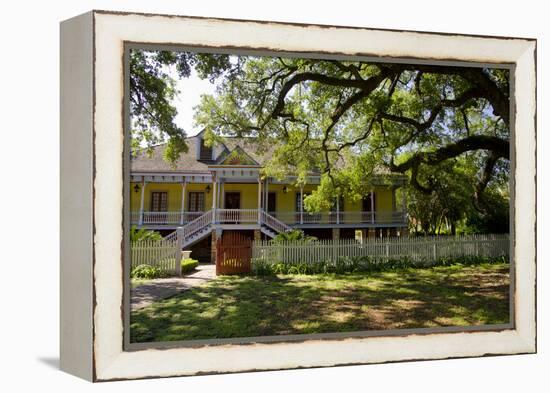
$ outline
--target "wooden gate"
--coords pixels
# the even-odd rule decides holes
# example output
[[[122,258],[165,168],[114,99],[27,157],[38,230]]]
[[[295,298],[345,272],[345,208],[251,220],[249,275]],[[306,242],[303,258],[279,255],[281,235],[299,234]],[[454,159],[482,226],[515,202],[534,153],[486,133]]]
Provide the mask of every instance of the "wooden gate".
[[[237,232],[224,232],[221,238],[217,240],[216,247],[216,274],[221,275],[240,274],[249,273],[251,269],[252,239],[244,235]]]

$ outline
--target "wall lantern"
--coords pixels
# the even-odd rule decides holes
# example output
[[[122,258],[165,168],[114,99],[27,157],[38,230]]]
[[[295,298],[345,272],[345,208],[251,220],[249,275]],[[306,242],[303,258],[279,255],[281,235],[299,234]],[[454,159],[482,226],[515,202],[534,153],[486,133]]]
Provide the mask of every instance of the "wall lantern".
[[[285,195],[288,191],[288,187],[286,186],[284,186],[282,190],[284,194],[285,192]]]
[[[139,193],[140,189],[140,188],[139,184],[135,184],[133,188],[135,193]]]
[[[210,193],[211,189],[211,186],[209,185],[207,185],[205,189],[206,193]]]

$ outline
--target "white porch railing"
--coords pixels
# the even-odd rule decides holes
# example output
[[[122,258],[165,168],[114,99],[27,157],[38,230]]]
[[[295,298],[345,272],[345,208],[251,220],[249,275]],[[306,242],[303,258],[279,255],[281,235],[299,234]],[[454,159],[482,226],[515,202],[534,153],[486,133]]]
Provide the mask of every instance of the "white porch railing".
[[[324,212],[316,213],[302,212],[269,212],[269,214],[288,225],[305,224],[386,224],[403,225],[407,223],[407,218],[406,213],[402,211],[374,212],[364,212],[359,211],[355,212]]]
[[[205,212],[183,212],[177,211],[157,212],[143,211],[142,225],[180,225],[188,223],[201,216]],[[140,224],[140,218],[141,214],[140,211],[131,211],[131,224]]]
[[[130,218],[131,224],[139,224],[140,216],[140,211],[131,211],[130,214]]]
[[[215,217],[214,222],[218,224],[243,224],[258,223],[259,219],[258,214],[258,209],[215,209]]]
[[[146,224],[179,224],[181,215],[177,212],[143,212],[143,223]]]
[[[368,224],[405,225],[407,221],[406,213],[402,211],[360,212],[362,211],[350,212],[322,212],[318,213],[298,212],[269,212],[259,211],[276,219],[280,222],[286,225],[315,224]],[[204,212],[183,212],[178,211],[160,212],[154,212],[144,211],[141,225],[170,225],[174,226],[185,225],[202,216]],[[258,209],[215,209],[214,222],[220,224],[245,224],[258,223],[262,218],[258,216]],[[139,211],[131,211],[131,224],[140,224],[140,217],[141,215]]]

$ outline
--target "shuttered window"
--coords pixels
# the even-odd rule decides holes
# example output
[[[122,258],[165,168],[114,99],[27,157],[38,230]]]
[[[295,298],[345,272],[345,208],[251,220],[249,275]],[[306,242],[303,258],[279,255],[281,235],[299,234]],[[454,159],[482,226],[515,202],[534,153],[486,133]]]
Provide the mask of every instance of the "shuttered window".
[[[151,195],[151,211],[156,212],[166,212],[168,207],[168,193],[166,192],[152,192]]]
[[[213,159],[212,154],[212,147],[206,146],[204,143],[204,141],[201,141],[200,150],[200,159],[203,160],[211,160]]]
[[[189,194],[188,211],[195,212],[200,212],[204,211],[205,200],[205,196],[203,192],[189,192]]]

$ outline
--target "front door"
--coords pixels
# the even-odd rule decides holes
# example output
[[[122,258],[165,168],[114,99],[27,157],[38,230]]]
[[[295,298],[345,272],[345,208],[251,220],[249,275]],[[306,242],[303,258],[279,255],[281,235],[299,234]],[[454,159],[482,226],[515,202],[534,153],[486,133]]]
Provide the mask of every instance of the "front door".
[[[275,214],[276,212],[276,193],[274,192],[269,192],[268,195],[268,203],[267,210],[269,214]]]
[[[224,205],[225,209],[240,209],[240,192],[226,192],[225,194]],[[226,211],[223,215],[222,222],[228,223],[239,224],[240,222],[240,211]]]
[[[373,224],[375,220],[376,202],[375,193],[368,193],[367,196],[362,199],[362,221],[365,222],[373,222]]]
[[[225,209],[240,209],[240,193],[238,192],[226,192],[225,195]]]

